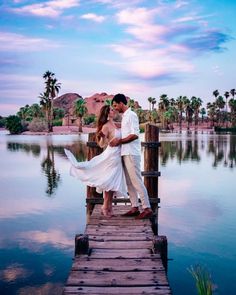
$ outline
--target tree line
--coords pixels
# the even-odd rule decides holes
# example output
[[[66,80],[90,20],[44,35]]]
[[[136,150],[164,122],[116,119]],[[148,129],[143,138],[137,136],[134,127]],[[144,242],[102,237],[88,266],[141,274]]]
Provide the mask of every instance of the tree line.
[[[226,91],[222,96],[218,90],[214,90],[212,94],[214,98],[214,102],[208,102],[205,109],[201,98],[194,96],[190,98],[186,96],[180,96],[176,98],[169,98],[167,94],[161,94],[158,99],[154,97],[148,97],[149,110],[145,110],[133,99],[129,99],[128,104],[138,115],[140,123],[150,122],[157,123],[163,129],[173,129],[176,123],[181,131],[183,124],[189,129],[192,123],[196,128],[200,122],[208,122],[211,127],[236,127],[236,110],[235,89],[231,89],[230,91]],[[82,124],[88,124],[96,121],[96,116],[93,114],[88,114],[88,110],[86,106],[86,101],[82,98],[75,100],[70,113],[61,108],[54,108],[54,100],[58,95],[61,88],[61,82],[60,84],[52,71],[47,71],[43,74],[44,84],[44,88],[43,92],[39,94],[39,103],[35,103],[31,105],[26,105],[20,108],[16,115],[10,116],[6,118],[0,117],[0,127],[6,127],[12,133],[20,133],[25,130],[36,131],[44,131],[53,132],[53,126],[62,125],[62,119],[66,116],[73,116],[78,119],[79,132],[82,132]],[[104,104],[111,104],[111,100],[106,100]]]

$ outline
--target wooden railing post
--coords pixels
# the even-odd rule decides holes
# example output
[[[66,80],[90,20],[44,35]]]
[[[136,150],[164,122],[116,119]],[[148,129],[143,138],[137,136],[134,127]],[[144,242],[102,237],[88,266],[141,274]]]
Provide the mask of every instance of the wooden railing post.
[[[151,124],[147,124],[145,127],[145,142],[142,142],[142,146],[145,148],[144,151],[144,172],[143,170],[142,174],[144,177],[144,183],[147,189],[150,200],[151,206],[155,209],[159,201],[158,196],[158,177],[160,176],[159,167],[159,145],[160,147],[159,138],[159,128],[156,126]]]
[[[87,160],[89,160],[98,155],[101,153],[102,153],[103,149],[98,146],[96,142],[96,133],[89,133],[88,137],[87,148]],[[91,202],[89,202],[89,199],[98,198],[102,198],[102,194],[97,193],[95,187],[91,187],[87,186],[87,213],[91,214],[92,211],[94,207],[94,204]]]

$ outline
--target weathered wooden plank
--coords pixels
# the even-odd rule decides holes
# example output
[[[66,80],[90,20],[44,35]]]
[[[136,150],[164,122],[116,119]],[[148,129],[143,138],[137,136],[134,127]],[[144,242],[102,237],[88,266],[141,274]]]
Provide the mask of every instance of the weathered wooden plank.
[[[66,284],[73,286],[73,285],[80,286],[108,286],[112,287],[117,286],[135,286],[139,287],[144,286],[149,286],[164,285],[168,286],[168,283],[166,277],[165,271],[158,271],[134,272],[129,271],[127,272],[115,272],[96,270],[98,271],[71,271],[68,279]]]
[[[120,235],[129,237],[148,237],[153,236],[151,231],[147,230],[141,232],[131,231],[126,231],[120,232],[110,231],[103,228],[97,229],[99,228],[93,227],[87,227],[86,231],[85,229],[85,234],[91,235],[102,236],[113,236]]]
[[[90,287],[80,287],[66,286],[63,293],[65,295],[82,295],[86,294],[95,295],[102,295],[100,294],[109,295],[115,295],[119,294],[130,295],[145,295],[143,294],[150,295],[170,295],[171,291],[169,287],[165,286],[159,286],[137,287]]]
[[[117,250],[105,249],[98,249],[94,248],[93,250],[92,248],[91,257],[94,258],[107,259],[116,258],[123,259],[127,258],[131,258],[135,259],[138,258],[147,259],[145,258],[151,259],[149,258],[154,258],[156,254],[152,254],[150,250],[148,249],[134,249],[130,250],[122,249]]]
[[[153,242],[151,241],[109,241],[103,242],[105,241],[100,241],[90,240],[89,242],[89,246],[90,248],[111,249],[143,249],[147,248],[152,249],[153,245]]]
[[[141,225],[150,226],[150,224],[151,224],[149,219],[139,220],[135,220],[134,222],[134,218],[120,217],[115,216],[110,218],[109,218],[102,216],[94,216],[90,218],[88,222],[90,224],[98,224],[98,223],[102,225],[124,225],[136,225],[134,226]]]
[[[152,241],[153,239],[152,235],[150,234],[144,234],[134,235],[136,234],[131,235],[130,233],[123,233],[123,235],[119,235],[109,234],[104,235],[100,233],[100,236],[99,234],[95,234],[89,233],[89,240],[100,241],[104,241],[102,242],[109,241]]]
[[[132,226],[121,226],[109,225],[105,226],[93,225],[88,224],[86,227],[86,231],[88,229],[95,229],[98,231],[102,231],[119,232],[121,233],[126,232],[134,232],[141,233],[143,232],[152,233],[152,231],[150,227],[148,226],[136,226],[138,227]]]
[[[97,270],[116,271],[146,271],[161,270],[165,270],[163,266],[162,261],[160,258],[148,259],[105,259],[101,260],[101,259],[86,258],[80,257],[80,259],[75,259],[72,266],[72,270],[83,271]]]

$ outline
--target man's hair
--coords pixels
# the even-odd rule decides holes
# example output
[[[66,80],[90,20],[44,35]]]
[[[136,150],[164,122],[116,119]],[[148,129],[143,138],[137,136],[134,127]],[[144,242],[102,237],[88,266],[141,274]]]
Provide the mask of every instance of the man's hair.
[[[120,103],[121,102],[125,104],[126,106],[127,104],[127,100],[124,94],[121,94],[119,93],[115,95],[112,100],[112,104],[113,102]]]

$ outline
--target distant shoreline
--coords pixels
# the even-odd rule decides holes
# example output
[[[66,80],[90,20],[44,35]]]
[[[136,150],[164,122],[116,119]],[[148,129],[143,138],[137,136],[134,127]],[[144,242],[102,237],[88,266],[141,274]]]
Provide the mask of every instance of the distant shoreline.
[[[53,128],[53,132],[38,132],[26,131],[22,133],[20,134],[22,135],[73,135],[80,134],[78,126],[54,126]],[[199,125],[198,127],[193,126],[192,125],[188,131],[193,132],[197,131],[199,133],[203,133],[214,132],[214,129],[204,125],[204,126]],[[96,130],[96,128],[92,127],[84,126],[82,128],[83,132],[81,133],[86,134],[97,131]],[[175,129],[171,130],[160,131],[160,133],[180,133],[180,131],[179,126],[175,125],[174,124],[174,128]],[[186,126],[183,126],[182,131],[183,132],[187,132],[187,130]],[[8,130],[4,128],[0,128],[0,131],[6,131]]]

